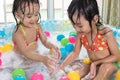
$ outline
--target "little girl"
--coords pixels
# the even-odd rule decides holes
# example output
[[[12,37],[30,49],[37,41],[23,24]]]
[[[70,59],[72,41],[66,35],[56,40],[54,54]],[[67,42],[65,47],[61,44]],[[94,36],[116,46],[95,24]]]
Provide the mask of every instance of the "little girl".
[[[14,48],[13,51],[10,52],[3,55],[2,59],[3,63],[2,67],[0,67],[0,76],[2,79],[3,80],[12,80],[7,77],[7,78],[3,79],[4,74],[6,73],[8,74],[9,72],[12,76],[12,73],[13,69],[18,68],[23,68],[28,76],[27,80],[28,79],[29,80],[30,76],[36,71],[45,72],[42,74],[47,74],[48,72],[47,67],[51,72],[54,69],[55,65],[57,62],[60,55],[59,54],[59,49],[54,45],[48,41],[44,34],[41,26],[38,22],[40,18],[40,12],[39,14],[40,8],[39,0],[14,0],[13,6],[13,10],[12,11],[15,19],[17,23],[16,27],[13,33],[12,39],[14,44]],[[41,40],[42,44],[46,47],[53,50],[54,55],[48,56],[41,53],[37,50],[38,46],[38,42],[39,38]],[[37,64],[34,63],[39,62],[41,63],[36,67]],[[42,50],[41,48],[40,52]],[[45,80],[47,80],[46,77]]]
[[[57,73],[59,69],[64,69],[64,67],[72,62],[72,65],[77,63],[73,61],[79,56],[79,53],[81,49],[82,45],[86,48],[88,55],[91,61],[91,64],[84,64],[82,68],[79,66],[73,69],[77,71],[78,71],[81,77],[82,78],[89,73],[90,70],[90,75],[89,80],[108,80],[112,73],[118,69],[119,68],[112,63],[116,62],[120,58],[119,49],[118,51],[118,46],[114,37],[113,34],[112,30],[110,28],[106,27],[100,22],[100,18],[99,14],[98,7],[96,0],[72,0],[72,1],[69,6],[67,12],[68,10],[68,16],[73,26],[77,33],[77,36],[74,50],[63,62],[52,74],[51,72],[51,76],[55,75],[56,71]]]

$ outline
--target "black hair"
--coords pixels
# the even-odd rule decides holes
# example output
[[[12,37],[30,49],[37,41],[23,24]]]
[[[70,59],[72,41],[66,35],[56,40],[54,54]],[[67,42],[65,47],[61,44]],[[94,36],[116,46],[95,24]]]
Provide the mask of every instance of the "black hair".
[[[18,23],[17,19],[16,19],[16,17],[15,17],[15,12],[17,12],[20,9],[23,15],[25,11],[25,5],[28,4],[29,7],[29,12],[30,12],[30,3],[34,4],[33,3],[35,3],[39,5],[40,8],[40,3],[39,3],[39,0],[14,0],[14,2],[13,2],[13,8],[12,8],[12,12],[17,24],[17,28],[16,31],[17,31],[18,28],[18,26],[20,23]],[[39,17],[41,17],[39,12]],[[40,18],[39,19],[40,19]]]
[[[96,0],[72,0],[68,8],[67,13],[68,11],[68,16],[72,23],[74,24],[76,23],[72,20],[74,19],[72,18],[75,12],[78,11],[77,17],[77,21],[80,17],[80,15],[83,15],[84,16],[87,21],[88,19],[91,29],[92,27],[91,23],[95,15],[98,15],[99,21],[98,19],[98,24],[101,24],[100,19],[98,7],[98,5]]]

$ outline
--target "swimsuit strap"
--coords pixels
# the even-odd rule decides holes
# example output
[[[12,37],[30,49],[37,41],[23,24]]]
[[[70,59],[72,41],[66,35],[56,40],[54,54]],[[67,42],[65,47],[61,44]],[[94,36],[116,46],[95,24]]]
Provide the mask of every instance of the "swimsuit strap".
[[[24,45],[29,46],[34,44],[38,41],[39,35],[38,36],[39,33],[38,28],[35,23],[34,27],[36,30],[36,37],[35,41],[29,43],[27,42],[25,37],[26,33],[21,24],[20,23],[20,27],[24,36],[23,37],[24,39],[26,44]]]
[[[24,36],[25,36],[26,33],[21,24],[20,23],[20,27],[22,31]]]

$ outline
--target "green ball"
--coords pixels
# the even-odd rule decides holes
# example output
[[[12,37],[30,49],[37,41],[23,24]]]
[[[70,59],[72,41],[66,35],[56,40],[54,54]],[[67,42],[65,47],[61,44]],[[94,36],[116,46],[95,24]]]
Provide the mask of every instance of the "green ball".
[[[15,78],[16,76],[20,76],[25,77],[26,75],[25,71],[21,68],[16,68],[12,73],[12,77]]]
[[[63,38],[61,41],[61,45],[64,46],[68,43],[69,43],[69,40],[67,38]]]
[[[75,34],[76,36],[76,31],[72,31],[68,34]]]

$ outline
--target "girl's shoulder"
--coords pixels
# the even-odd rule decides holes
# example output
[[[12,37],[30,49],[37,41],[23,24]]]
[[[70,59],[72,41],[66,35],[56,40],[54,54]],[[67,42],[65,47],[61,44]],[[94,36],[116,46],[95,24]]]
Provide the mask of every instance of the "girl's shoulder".
[[[12,35],[12,39],[14,39],[15,40],[20,38],[23,37],[21,30],[18,28],[19,29],[15,28]]]
[[[101,29],[100,27],[99,31],[101,35],[107,36],[112,33],[112,29],[109,27],[102,25],[101,24]]]

